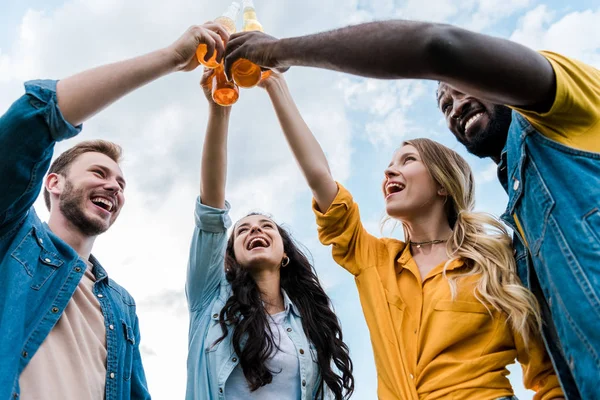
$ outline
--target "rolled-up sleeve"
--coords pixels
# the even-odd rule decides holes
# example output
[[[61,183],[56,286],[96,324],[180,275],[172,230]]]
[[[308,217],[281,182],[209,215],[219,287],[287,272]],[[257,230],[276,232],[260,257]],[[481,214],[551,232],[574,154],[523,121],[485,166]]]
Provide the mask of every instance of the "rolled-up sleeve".
[[[202,204],[199,197],[196,202],[195,213],[195,228],[190,250],[186,283],[186,293],[190,311],[196,311],[206,308],[213,297],[217,295],[219,286],[224,277],[224,259],[227,241],[227,230],[232,224],[229,214],[230,207],[229,203],[225,201],[225,209],[219,209]]]
[[[81,131],[81,126],[74,127],[64,119],[58,105],[56,94],[57,81],[45,80],[28,81],[25,85],[26,93],[14,102],[4,115],[0,117],[0,236],[14,223],[18,222],[35,201],[40,191],[45,173],[49,167],[53,152],[55,142],[75,136]]]
[[[338,183],[338,193],[327,211],[321,213],[315,200],[313,198],[313,211],[316,217],[319,239],[323,245],[332,245],[332,255],[336,262],[354,275],[358,275],[365,267],[373,264],[373,260],[377,260],[377,251],[382,245],[380,240],[368,233],[363,226],[360,217],[358,206],[354,201],[350,192]]]
[[[520,335],[515,332],[515,342],[517,350],[517,359],[522,366],[524,386],[528,389],[535,391],[534,400],[548,400],[565,397],[552,363],[547,353],[541,337],[537,335],[531,338],[527,347],[525,345]]]

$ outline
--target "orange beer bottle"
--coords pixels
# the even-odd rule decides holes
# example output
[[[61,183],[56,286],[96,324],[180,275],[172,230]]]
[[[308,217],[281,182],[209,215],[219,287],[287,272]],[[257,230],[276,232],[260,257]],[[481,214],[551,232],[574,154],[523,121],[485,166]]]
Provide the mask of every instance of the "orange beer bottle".
[[[262,70],[259,66],[245,59],[239,59],[232,65],[232,76],[235,83],[242,88],[249,88],[258,84],[261,79]],[[252,0],[243,0],[243,31],[263,31],[263,27],[257,19],[255,8]]]
[[[240,4],[234,1],[223,14],[214,20],[215,22],[219,23],[231,34],[235,33],[236,29],[235,24],[235,20],[236,20],[240,10]],[[204,59],[207,53],[207,46],[204,44],[200,44],[196,51],[196,56],[199,62],[203,65],[207,67],[212,69],[216,68],[219,64],[216,60],[216,50],[212,56],[207,62]]]
[[[212,97],[215,102],[216,103],[222,106],[230,106],[238,100],[239,96],[239,88],[234,82],[228,81],[224,71],[223,65],[218,65],[213,75],[212,86]]]

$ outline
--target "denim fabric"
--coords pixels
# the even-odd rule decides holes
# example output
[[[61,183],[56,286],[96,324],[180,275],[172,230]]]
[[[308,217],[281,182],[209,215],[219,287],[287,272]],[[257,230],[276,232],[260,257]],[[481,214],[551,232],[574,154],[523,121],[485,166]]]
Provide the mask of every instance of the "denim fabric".
[[[549,139],[534,129],[528,121],[517,112],[513,112],[513,119],[499,169],[499,178],[509,196],[509,202],[503,218],[516,232],[515,249],[519,276],[525,285],[531,288],[540,302],[546,323],[543,330],[545,342],[568,399],[592,399],[598,396],[597,382],[600,375],[600,250],[600,154],[570,148]],[[516,221],[523,227],[524,237],[519,234]]]
[[[0,338],[0,400],[15,399],[19,396],[19,376],[61,316],[86,270],[86,264],[71,247],[53,233],[46,224],[41,222],[32,206],[40,191],[43,178],[50,164],[55,142],[72,137],[79,133],[82,127],[73,127],[63,119],[56,101],[56,81],[33,81],[26,83],[26,94],[19,98],[0,119]],[[149,399],[139,348],[140,337],[134,299],[108,276],[95,257],[90,257],[97,280],[93,289],[98,298],[105,319],[107,352],[106,400],[137,399]]]
[[[227,202],[224,210],[203,205],[199,198],[196,203],[195,218],[196,225],[190,251],[186,287],[190,316],[187,392],[186,400],[226,400],[225,384],[234,368],[240,363],[233,349],[230,330],[224,340],[215,345],[215,341],[222,335],[219,319],[220,312],[231,295],[231,287],[225,278],[224,265],[224,258],[227,240],[227,229],[232,225],[228,214],[230,207]],[[299,311],[284,292],[284,303],[288,314],[285,321],[285,329],[296,348],[300,367],[300,391],[297,395],[297,399],[308,400],[314,399],[320,378],[315,349],[305,335]]]

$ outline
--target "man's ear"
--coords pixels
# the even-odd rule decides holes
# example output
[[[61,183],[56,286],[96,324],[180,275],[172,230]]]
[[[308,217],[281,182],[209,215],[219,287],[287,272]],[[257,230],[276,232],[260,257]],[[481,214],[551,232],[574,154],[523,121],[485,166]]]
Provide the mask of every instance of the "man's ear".
[[[49,173],[45,179],[45,187],[51,195],[55,195],[60,196],[64,188],[64,177],[59,174],[55,173]]]

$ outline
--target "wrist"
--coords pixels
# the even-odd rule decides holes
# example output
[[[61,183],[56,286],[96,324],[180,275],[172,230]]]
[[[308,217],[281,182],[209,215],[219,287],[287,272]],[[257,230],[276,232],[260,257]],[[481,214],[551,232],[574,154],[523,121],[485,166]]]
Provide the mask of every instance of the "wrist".
[[[270,76],[266,82],[265,88],[270,97],[276,96],[280,96],[287,91],[287,84],[282,76]]]
[[[232,107],[226,107],[218,105],[213,103],[209,105],[209,116],[219,118],[226,118],[230,115]]]
[[[275,68],[283,68],[290,67],[289,62],[289,47],[287,44],[289,41],[289,39],[280,39],[270,43],[268,51],[271,55],[271,59],[276,62]]]
[[[169,73],[175,72],[179,70],[181,66],[182,61],[180,55],[170,47],[166,47],[158,50],[155,52],[157,56],[165,65],[168,72]]]

